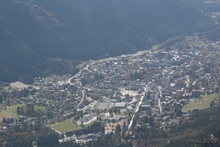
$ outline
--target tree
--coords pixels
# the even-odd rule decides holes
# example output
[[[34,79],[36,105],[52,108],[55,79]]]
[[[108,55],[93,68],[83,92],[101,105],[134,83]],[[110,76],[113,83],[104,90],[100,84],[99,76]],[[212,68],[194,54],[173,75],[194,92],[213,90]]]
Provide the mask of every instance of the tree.
[[[121,130],[121,126],[118,124],[116,127],[116,134],[120,134]]]
[[[126,126],[125,120],[123,123],[123,130],[125,130]]]
[[[29,94],[29,90],[25,88],[23,89],[24,95],[24,97],[27,97]]]
[[[0,103],[4,102],[3,101],[3,97],[1,93],[0,94]]]
[[[29,116],[34,116],[34,104],[27,104],[26,107],[28,117]]]
[[[7,99],[6,105],[8,106],[12,106],[10,104],[10,99]]]
[[[20,106],[18,106],[16,112],[18,113],[16,114],[21,114],[21,110]]]
[[[215,101],[211,101],[210,104],[210,108],[213,108],[215,104]]]
[[[191,114],[191,110],[188,110],[188,113]]]
[[[182,116],[182,112],[181,108],[175,107],[174,111],[176,116],[177,117],[178,117]]]
[[[6,118],[3,118],[3,119],[2,123],[6,123]]]
[[[147,99],[150,99],[151,92],[149,91],[147,91],[146,96]]]

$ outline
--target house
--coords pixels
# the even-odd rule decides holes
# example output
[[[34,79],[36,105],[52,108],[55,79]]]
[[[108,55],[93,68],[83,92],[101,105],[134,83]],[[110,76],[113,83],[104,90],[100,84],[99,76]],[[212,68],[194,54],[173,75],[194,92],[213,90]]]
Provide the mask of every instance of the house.
[[[129,104],[136,104],[137,103],[137,99],[133,98],[135,99],[132,99],[131,103],[130,101]]]
[[[24,116],[20,116],[18,119],[19,122],[24,122],[25,121],[25,117]]]
[[[163,119],[164,120],[168,120],[170,117],[170,115],[166,115],[168,116],[164,116]]]
[[[146,110],[151,109],[151,105],[143,105],[141,106],[143,110]]]
[[[125,118],[124,116],[120,115],[114,115],[112,118],[112,120],[120,121],[118,120]]]
[[[127,109],[121,109],[120,112],[120,114],[124,114],[127,113]]]
[[[128,111],[132,111],[133,110],[132,106],[129,105],[127,108]]]
[[[10,117],[9,117],[6,119],[7,123],[13,123],[14,122],[14,118]]]
[[[100,134],[102,133],[98,133],[96,134],[90,133],[90,134],[78,136],[76,140],[77,143],[87,142],[90,141],[95,140],[102,135]]]
[[[125,108],[126,107],[126,103],[124,102],[117,102],[119,103],[115,103],[115,107],[118,108]]]

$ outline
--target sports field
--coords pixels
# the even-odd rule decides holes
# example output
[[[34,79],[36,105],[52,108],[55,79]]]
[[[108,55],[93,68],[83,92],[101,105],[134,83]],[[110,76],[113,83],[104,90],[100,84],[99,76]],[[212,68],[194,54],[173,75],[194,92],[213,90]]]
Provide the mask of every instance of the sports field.
[[[109,108],[111,104],[110,102],[99,102],[93,107],[96,109],[100,109],[104,110],[105,109],[109,109]]]
[[[202,109],[209,108],[210,106],[210,102],[216,98],[217,99],[218,99],[218,95],[216,94],[212,94],[210,95],[206,95],[202,96],[202,99],[199,99],[192,102],[189,102],[189,104],[185,105],[182,110],[183,111],[187,112],[189,110],[197,109],[201,110]]]

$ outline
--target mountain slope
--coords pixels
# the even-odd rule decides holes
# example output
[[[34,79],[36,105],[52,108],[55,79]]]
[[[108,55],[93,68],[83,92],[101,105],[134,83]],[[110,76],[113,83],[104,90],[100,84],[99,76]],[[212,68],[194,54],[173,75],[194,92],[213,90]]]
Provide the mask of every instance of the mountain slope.
[[[173,37],[184,34],[193,33],[197,23],[201,21],[203,17],[201,12],[189,6],[185,1],[177,0],[120,0],[98,0],[94,1],[80,0],[27,0],[2,0],[0,3],[0,22],[1,26],[0,30],[1,36],[0,55],[5,56],[0,58],[1,76],[0,80],[8,81],[8,78],[4,79],[6,73],[15,73],[13,80],[28,72],[25,72],[39,68],[38,64],[46,59],[57,58],[75,60],[82,60],[95,59],[109,55],[119,55],[133,52],[133,47],[137,50],[143,50],[150,46],[161,42]],[[9,58],[11,61],[7,62]]]

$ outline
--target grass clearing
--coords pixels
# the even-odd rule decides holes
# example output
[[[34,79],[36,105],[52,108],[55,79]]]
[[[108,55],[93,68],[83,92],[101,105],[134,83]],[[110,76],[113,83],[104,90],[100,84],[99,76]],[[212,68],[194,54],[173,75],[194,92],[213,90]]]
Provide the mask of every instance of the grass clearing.
[[[17,82],[11,83],[10,86],[12,89],[23,89],[28,87],[29,85],[26,84],[18,81]]]
[[[96,122],[101,122],[99,120],[95,120],[89,123],[84,125],[86,127],[90,126]]]
[[[81,129],[81,127],[77,125],[77,124],[74,120],[73,122],[73,118],[69,118],[71,119],[67,119],[63,121],[52,125],[53,128],[58,131],[62,133],[66,133],[68,131],[76,130]]]
[[[2,122],[3,118],[13,117],[17,117],[17,114],[15,114],[9,111],[5,110],[4,110],[0,112],[0,122]]]
[[[157,51],[159,49],[159,45],[153,45],[152,47],[152,51]]]
[[[4,119],[2,118],[12,117],[17,118],[18,116],[17,112],[17,108],[18,106],[21,107],[26,105],[24,104],[17,104],[19,105],[14,105],[12,106],[6,107],[6,110],[1,110],[0,113],[0,122]],[[47,110],[46,107],[42,106],[35,105],[35,107],[34,105],[35,110],[39,110],[46,111]]]
[[[206,95],[202,96],[202,99],[194,100],[196,101],[191,102],[183,107],[182,111],[188,112],[188,110],[192,111],[194,109],[200,109],[198,110],[209,108],[210,106],[210,102],[216,98],[218,98],[218,94],[209,94],[211,95]]]
[[[19,105],[15,105],[8,107],[7,108],[6,112],[7,110],[10,111],[12,113],[17,115],[17,107],[20,106],[21,107],[26,105],[24,104],[17,104]]]
[[[46,112],[47,111],[46,107],[42,106],[34,105],[34,109],[37,110],[45,111]]]
[[[82,63],[77,65],[78,70],[79,69],[83,69],[86,65],[84,62]]]
[[[24,106],[24,104],[18,104],[20,105],[9,106],[11,107],[6,107],[6,110],[4,110],[0,111],[0,122],[4,119],[2,118],[13,117],[15,118],[18,117],[18,115],[16,111],[18,106]]]

